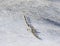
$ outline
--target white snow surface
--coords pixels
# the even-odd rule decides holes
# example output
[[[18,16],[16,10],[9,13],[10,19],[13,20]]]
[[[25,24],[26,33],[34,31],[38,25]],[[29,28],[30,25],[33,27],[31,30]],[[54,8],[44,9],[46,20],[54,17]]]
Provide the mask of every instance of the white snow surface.
[[[50,0],[0,0],[0,46],[60,46],[60,26],[59,27],[58,24],[53,24],[46,21],[41,18],[47,19],[50,19],[58,23],[59,23],[59,26],[60,24],[60,1],[58,0],[52,0],[54,1]],[[41,32],[39,35],[40,38],[41,36],[42,40],[39,39],[34,36],[30,30],[28,31],[27,32],[28,27],[25,21],[24,16],[26,16],[30,18],[31,22],[32,25],[36,28],[38,32]]]

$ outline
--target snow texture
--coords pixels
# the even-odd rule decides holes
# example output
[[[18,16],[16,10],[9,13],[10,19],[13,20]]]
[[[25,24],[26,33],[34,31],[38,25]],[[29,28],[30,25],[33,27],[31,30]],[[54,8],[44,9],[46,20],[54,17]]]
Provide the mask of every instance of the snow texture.
[[[0,0],[0,46],[60,46],[60,1],[58,0]]]

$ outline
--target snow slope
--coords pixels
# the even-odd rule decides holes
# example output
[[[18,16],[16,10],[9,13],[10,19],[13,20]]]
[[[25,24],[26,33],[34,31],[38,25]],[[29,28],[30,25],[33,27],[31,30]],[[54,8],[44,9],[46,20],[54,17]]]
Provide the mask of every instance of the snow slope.
[[[3,0],[5,1],[0,0],[0,46],[60,46],[60,26],[57,25],[60,25],[60,2],[57,1],[57,2],[54,0],[55,1],[43,0]],[[38,37],[42,38],[42,40],[39,39],[34,36],[30,29],[30,27],[28,27],[24,18],[24,16],[29,17],[30,21],[31,21],[31,25],[35,28],[37,32],[41,32],[38,34],[37,33]]]

